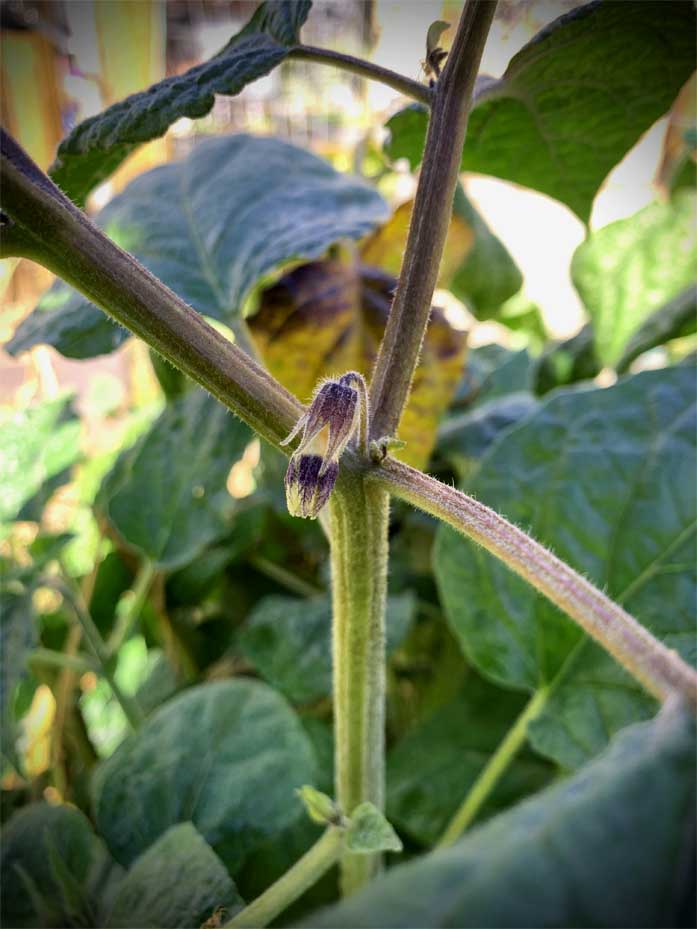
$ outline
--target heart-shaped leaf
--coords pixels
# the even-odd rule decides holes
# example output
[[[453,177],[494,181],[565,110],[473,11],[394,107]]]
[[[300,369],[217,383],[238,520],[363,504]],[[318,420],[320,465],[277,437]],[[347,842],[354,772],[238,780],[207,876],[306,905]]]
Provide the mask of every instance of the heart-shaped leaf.
[[[360,239],[388,214],[381,195],[360,179],[336,172],[327,162],[304,150],[272,138],[235,135],[202,141],[184,161],[164,165],[140,176],[102,210],[96,221],[101,228],[198,312],[224,322],[234,330],[246,299],[258,281],[288,262],[319,257],[338,239]],[[45,342],[67,356],[82,358],[113,351],[128,337],[127,331],[117,328],[99,309],[60,280],[42,298],[36,310],[21,324],[7,348],[11,355]]]
[[[481,80],[478,86],[462,156],[462,170],[493,175],[541,191],[568,205],[585,222],[589,217],[593,201],[605,177],[642,135],[668,109],[693,70],[697,53],[697,26],[694,6],[688,3],[645,0],[630,0],[622,3],[588,3],[564,15],[545,28],[514,56],[500,80]],[[423,107],[412,105],[390,118],[387,151],[391,158],[407,157],[414,168],[422,159],[428,114]]]

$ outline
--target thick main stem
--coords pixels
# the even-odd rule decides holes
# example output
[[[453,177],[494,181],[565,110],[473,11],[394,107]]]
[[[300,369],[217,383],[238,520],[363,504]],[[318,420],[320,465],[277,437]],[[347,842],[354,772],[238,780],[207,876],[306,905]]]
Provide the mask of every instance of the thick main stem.
[[[435,87],[422,167],[400,276],[384,337],[376,362],[371,384],[371,396],[373,409],[372,438],[395,434],[408,395],[430,313],[432,300],[451,216],[472,94],[479,65],[496,6],[494,0],[469,0],[462,13],[457,33],[444,70]]]
[[[240,348],[228,341],[131,256],[106,237],[48,178],[5,131],[0,132],[0,193],[3,213],[2,256],[17,255],[33,259],[66,280],[107,313],[210,392],[277,448],[303,410],[301,404]]]
[[[697,708],[697,673],[681,659],[677,652],[669,649],[621,607],[552,553],[494,511],[463,493],[393,459],[387,459],[369,480],[443,521],[475,541],[505,563],[574,620],[651,693],[663,701],[677,691],[693,708]]]
[[[381,488],[369,485],[360,476],[347,476],[331,497],[331,551],[333,606],[333,675],[336,799],[348,817],[361,802],[369,801],[382,811],[384,801],[385,608],[389,495]],[[366,883],[379,870],[379,856],[345,855],[341,863],[342,892],[348,894]]]

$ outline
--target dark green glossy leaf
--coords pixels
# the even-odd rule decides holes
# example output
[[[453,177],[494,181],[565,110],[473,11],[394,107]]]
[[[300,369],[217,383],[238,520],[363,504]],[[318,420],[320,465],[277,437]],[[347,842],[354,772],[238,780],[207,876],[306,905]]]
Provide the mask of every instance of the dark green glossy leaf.
[[[22,410],[5,410],[0,417],[0,485],[2,489],[0,500],[0,523],[16,518],[23,506],[35,496],[45,483],[62,474],[64,483],[68,478],[67,469],[79,458],[79,445],[80,423],[71,408],[70,397],[64,397]]]
[[[137,178],[96,217],[99,226],[197,311],[233,327],[253,286],[286,262],[320,257],[332,243],[344,238],[360,239],[387,215],[387,207],[380,195],[360,179],[336,172],[328,163],[310,153],[276,139],[237,135],[202,140],[185,160],[159,167]],[[14,355],[37,344],[48,343],[67,356],[82,358],[113,351],[129,336],[91,303],[59,280],[42,298],[36,310],[19,327],[7,350]]]
[[[449,289],[461,300],[466,303],[471,312],[479,319],[487,319],[495,316],[503,303],[519,291],[523,282],[521,273],[502,242],[491,231],[458,184],[453,207],[454,214],[460,216],[474,231],[474,242],[465,260],[459,267],[449,285]]]
[[[311,746],[299,722],[282,697],[260,682],[240,679],[196,686],[171,700],[153,713],[135,735],[130,736],[96,772],[93,788],[96,821],[116,860],[129,865],[172,825],[190,820],[232,873],[249,852],[293,823],[303,812],[293,790],[314,779],[314,760]]]
[[[436,842],[486,764],[524,707],[526,701],[519,695],[493,687],[470,673],[460,696],[439,709],[402,739],[387,756],[387,816],[392,823],[425,846]],[[514,761],[481,812],[486,816],[490,816],[545,785],[550,775],[550,766],[524,751]]]
[[[166,408],[147,433],[130,449],[123,453],[105,479],[100,492],[100,505],[112,525],[128,545],[165,570],[179,567],[193,559],[213,540],[225,531],[234,503],[226,488],[226,481],[232,464],[240,457],[251,438],[250,430],[213,398],[197,388],[189,392]]]
[[[236,95],[248,84],[271,71],[283,61],[291,48],[299,42],[298,34],[308,15],[311,4],[308,0],[269,0],[261,4],[248,24],[214,57],[182,74],[169,77],[145,90],[116,103],[101,113],[80,123],[61,144],[50,172],[54,180],[73,200],[83,205],[90,191],[109,176],[130,153],[141,144],[164,134],[169,127],[181,117],[200,118],[212,109],[215,94]]]
[[[61,874],[57,874],[52,859],[59,858],[79,884],[86,881],[94,851],[95,836],[86,817],[73,807],[34,803],[17,812],[3,831],[1,859],[2,888],[2,922],[4,926],[21,928],[26,927],[76,925],[68,920],[68,903],[64,897]],[[89,918],[89,913],[82,913],[83,918]]]
[[[686,192],[667,202],[652,204],[627,219],[617,221],[595,232],[577,249],[572,262],[573,281],[593,321],[598,356],[604,364],[614,366],[620,361],[628,342],[653,313],[686,288],[694,286],[695,270],[697,263],[697,194]]]
[[[303,703],[319,699],[331,693],[331,604],[328,596],[305,600],[280,596],[270,596],[262,599],[250,616],[240,637],[240,647],[244,655],[255,665],[266,680],[294,702]],[[386,617],[387,651],[393,652],[406,635],[415,616],[415,602],[411,594],[388,597]]]
[[[547,926],[556,927],[691,926],[694,918],[693,885],[695,741],[692,719],[675,712],[623,732],[603,756],[572,778],[500,816],[449,848],[398,866],[367,889],[309,921],[314,927],[473,927],[498,929]]]
[[[243,902],[222,863],[191,822],[185,822],[171,827],[134,862],[119,886],[114,907],[106,925],[112,929],[141,929],[146,926],[155,929],[187,929],[200,926],[218,907],[224,907],[228,917],[241,908]]]
[[[530,392],[517,391],[486,402],[479,404],[470,412],[450,417],[439,430],[438,449],[453,465],[461,479],[469,477],[479,460],[499,435],[533,413],[538,405],[538,401]]]
[[[688,287],[665,305],[656,310],[647,318],[630,338],[625,346],[623,353],[616,366],[618,371],[624,372],[635,359],[645,352],[676,338],[680,338],[694,333],[697,328],[697,288],[693,285]]]
[[[669,109],[674,99],[694,69],[697,33],[694,8],[690,3],[631,0],[621,3],[589,3],[553,21],[514,56],[501,79],[480,81],[463,151],[462,170],[497,176],[540,191],[568,205],[584,221],[588,221],[594,197],[606,176],[651,125]],[[407,157],[415,168],[422,156],[427,118],[424,108],[412,106],[396,114],[387,124],[392,134],[386,150],[391,158]]]
[[[630,377],[607,389],[574,389],[557,391],[525,422],[502,437],[488,452],[468,490],[552,548],[557,555],[596,582],[671,647],[687,653],[693,646],[695,587],[694,541],[696,481],[694,372],[685,367],[653,371]],[[558,684],[547,713],[535,723],[535,745],[568,766],[578,763],[578,744],[571,753],[567,743],[578,740],[590,755],[599,749],[616,729],[647,714],[647,702],[638,685],[586,640],[576,626],[501,563],[452,530],[443,527],[438,530],[434,566],[448,620],[466,652],[484,675],[507,686],[531,690],[552,680]],[[539,737],[547,714],[566,731],[567,745]],[[566,661],[576,648],[589,651],[580,665]],[[569,690],[583,688],[583,700],[569,698]],[[587,739],[587,728],[592,725],[593,741]]]

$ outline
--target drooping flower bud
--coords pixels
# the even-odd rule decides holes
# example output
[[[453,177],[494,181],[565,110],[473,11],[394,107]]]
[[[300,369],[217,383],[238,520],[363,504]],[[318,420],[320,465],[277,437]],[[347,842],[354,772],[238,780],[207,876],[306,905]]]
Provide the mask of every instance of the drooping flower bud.
[[[299,419],[291,433],[281,444],[286,445],[303,429],[303,436],[294,455],[301,455],[326,426],[328,430],[328,440],[321,473],[337,461],[354,433],[360,415],[359,392],[350,384],[361,377],[354,372],[350,372],[337,380],[327,380],[318,388],[306,413]]]
[[[329,461],[319,455],[309,455],[296,452],[290,460],[285,478],[286,499],[288,510],[292,516],[315,519],[327,501],[337,479],[339,468],[337,462]]]

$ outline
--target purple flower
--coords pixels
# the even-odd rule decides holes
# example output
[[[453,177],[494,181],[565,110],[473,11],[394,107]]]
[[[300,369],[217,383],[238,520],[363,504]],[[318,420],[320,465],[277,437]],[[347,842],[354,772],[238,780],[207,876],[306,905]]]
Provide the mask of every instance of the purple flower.
[[[337,479],[339,468],[338,463],[328,461],[319,455],[300,454],[296,452],[290,460],[286,474],[285,483],[287,506],[291,515],[303,518],[316,518],[327,501]]]
[[[326,427],[328,431],[327,447],[320,472],[324,473],[332,463],[336,463],[354,433],[360,413],[359,392],[350,384],[361,377],[354,372],[350,372],[337,380],[328,380],[318,388],[305,414],[299,419],[291,433],[281,444],[286,445],[303,429],[303,436],[294,455],[302,455],[311,443]]]

